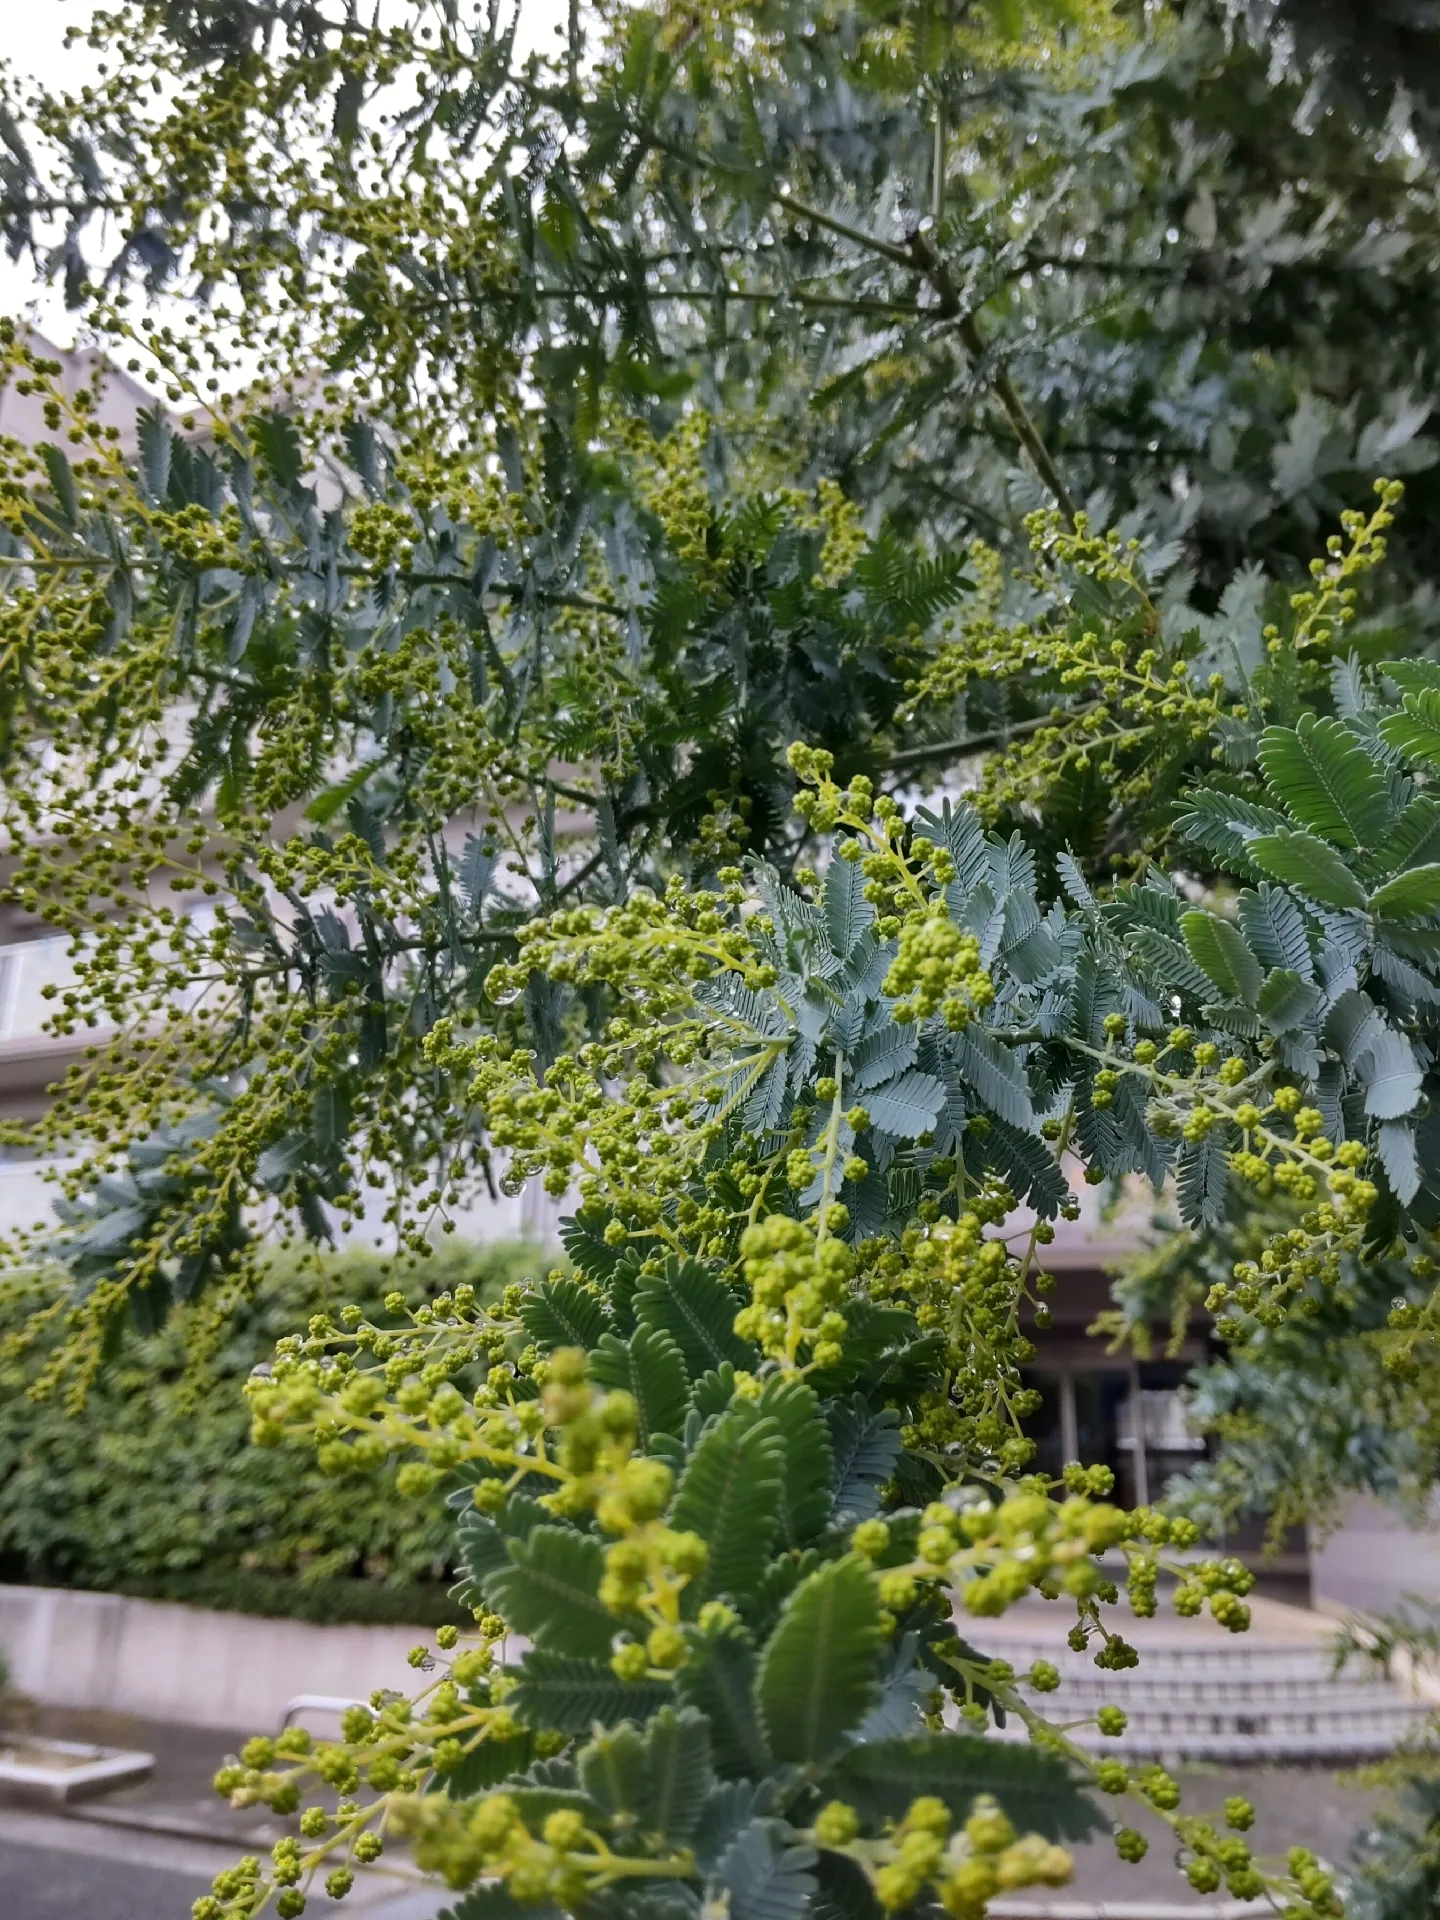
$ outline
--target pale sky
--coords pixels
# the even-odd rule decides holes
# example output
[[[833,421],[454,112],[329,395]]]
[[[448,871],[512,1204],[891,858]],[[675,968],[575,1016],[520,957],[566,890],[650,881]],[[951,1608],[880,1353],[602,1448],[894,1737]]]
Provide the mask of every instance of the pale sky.
[[[30,74],[73,91],[95,78],[94,69],[100,57],[82,43],[66,51],[62,42],[67,26],[86,24],[96,10],[97,0],[10,0],[0,52],[20,75]],[[57,346],[73,345],[76,325],[57,292],[37,289],[30,261],[11,262],[0,249],[0,314],[31,317]],[[521,59],[534,48],[554,46],[553,28],[567,17],[568,0],[521,0],[521,22],[516,51]],[[408,8],[409,0],[384,0],[382,13]]]

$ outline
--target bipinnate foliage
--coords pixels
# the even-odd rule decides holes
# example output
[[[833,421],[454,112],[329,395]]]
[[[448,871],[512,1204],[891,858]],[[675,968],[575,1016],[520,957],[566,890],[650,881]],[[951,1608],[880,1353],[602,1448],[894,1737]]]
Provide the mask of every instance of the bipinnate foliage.
[[[1076,0],[904,7],[576,8],[557,59],[514,59],[513,22],[460,5],[385,22],[286,5],[137,0],[93,29],[118,66],[78,106],[39,94],[4,107],[0,215],[95,327],[192,412],[144,417],[133,457],[34,340],[12,329],[5,365],[54,442],[4,448],[0,732],[10,900],[75,937],[52,1028],[85,1048],[27,1145],[72,1149],[60,1231],[23,1248],[69,1269],[69,1336],[39,1385],[85,1390],[126,1312],[152,1325],[178,1297],[214,1326],[257,1268],[256,1220],[320,1238],[375,1204],[412,1257],[486,1185],[564,1200],[569,1265],[538,1284],[315,1317],[248,1389],[259,1443],[303,1443],[338,1481],[391,1466],[399,1495],[450,1499],[476,1632],[416,1650],[420,1690],[351,1709],[337,1741],[257,1738],[219,1776],[222,1791],[288,1813],[326,1785],[270,1859],[220,1875],[196,1920],[298,1915],[314,1879],[338,1897],[399,1827],[476,1920],[525,1910],[660,1920],[979,1915],[998,1892],[1060,1882],[1106,1791],[1163,1820],[1189,1883],[1331,1920],[1331,1880],[1303,1850],[1275,1862],[1186,1809],[1166,1772],[1095,1761],[1030,1704],[1059,1678],[986,1656],[984,1621],[1039,1597],[1107,1670],[1135,1663],[1106,1608],[1152,1613],[1166,1549],[1196,1544],[1187,1518],[1115,1507],[1104,1469],[1030,1475],[1027,1323],[1044,1324],[1054,1222],[1078,1213],[1072,1182],[1147,1178],[1203,1229],[1244,1194],[1296,1213],[1210,1291],[1228,1338],[1267,1336],[1381,1254],[1408,1270],[1396,1365],[1427,1365],[1439,1310],[1414,1252],[1436,1209],[1440,683],[1412,644],[1428,617],[1426,521],[1374,617],[1367,594],[1399,500],[1376,466],[1426,475],[1434,279],[1412,241],[1433,212],[1434,179],[1363,132],[1297,124],[1300,80],[1207,17]],[[1250,1575],[1234,1561],[1180,1560],[1174,1605],[1243,1629]],[[980,755],[970,797],[915,803],[906,783]],[[121,242],[101,270],[95,215],[121,206]]]
[[[342,1746],[259,1743],[221,1778],[231,1792],[293,1806],[307,1771],[354,1795],[339,1832],[358,1853],[379,1807],[396,1798],[421,1860],[460,1885],[497,1876],[507,1897],[584,1911],[688,1912],[723,1896],[738,1917],[818,1913],[838,1885],[855,1910],[979,1912],[996,1889],[1065,1877],[1063,1848],[1093,1822],[1079,1770],[1169,1818],[1194,1887],[1283,1893],[1301,1914],[1335,1912],[1330,1880],[1303,1851],[1272,1869],[1186,1811],[1165,1772],[1090,1760],[1018,1695],[1014,1674],[957,1635],[950,1594],[978,1626],[1033,1592],[1073,1609],[1072,1641],[1115,1669],[1136,1657],[1102,1617],[1116,1590],[1098,1555],[1123,1556],[1132,1607],[1151,1614],[1166,1543],[1195,1540],[1187,1521],[1107,1505],[1108,1475],[1070,1466],[1060,1487],[1025,1472],[1022,1306],[1043,1305],[1050,1221],[1075,1210],[1068,1169],[1173,1182],[1187,1220],[1218,1220],[1231,1182],[1293,1199],[1298,1221],[1211,1291],[1231,1338],[1274,1327],[1354,1257],[1399,1256],[1434,1206],[1428,1133],[1437,983],[1433,768],[1415,731],[1430,689],[1423,671],[1337,665],[1333,716],[1260,734],[1261,796],[1197,787],[1178,825],[1238,879],[1231,914],[1193,907],[1158,872],[1097,897],[1070,862],[1067,891],[1041,904],[1033,855],[962,803],[911,818],[861,776],[840,788],[822,751],[792,748],[803,818],[832,844],[822,875],[726,866],[713,893],[682,885],[533,919],[487,982],[503,1004],[540,976],[610,1008],[602,1035],[550,1060],[437,1025],[429,1055],[467,1084],[514,1173],[579,1192],[568,1240],[574,1268],[484,1309],[464,1287],[413,1313],[413,1333],[380,1330],[356,1312],[282,1344],[273,1377],[251,1385],[257,1439],[314,1438],[324,1470],[346,1476],[413,1449],[402,1490],[459,1479],[452,1494],[479,1636],[415,1702],[355,1715]],[[1249,1575],[1233,1561],[1177,1565],[1176,1608],[1243,1629]],[[1012,1746],[981,1729],[1013,1714],[1033,1738]],[[468,1402],[449,1377],[489,1361],[485,1384]],[[248,1884],[213,1910],[247,1912]],[[433,1774],[448,1794],[405,1797]]]
[[[1074,502],[1135,526],[1174,567],[1197,569],[1207,611],[1239,567],[1300,568],[1319,525],[1381,470],[1413,476],[1424,527],[1435,500],[1436,301],[1435,18],[1428,0],[1113,6],[1094,0],[978,0],[817,10],[810,0],[693,11],[670,5],[578,5],[538,54],[521,54],[511,7],[399,5],[382,16],[275,0],[127,0],[87,26],[104,69],[79,86],[6,83],[0,101],[0,218],[7,246],[179,400],[192,393],[224,413],[258,360],[262,391],[314,395],[325,378],[408,422],[477,424],[545,418],[547,451],[562,467],[610,405],[668,418],[688,399],[720,411],[727,450],[842,478],[849,494],[946,543],[1015,535],[1019,510],[1037,504],[1023,422],[1030,420]],[[1397,602],[1436,577],[1423,533],[1396,553]],[[141,330],[137,307],[163,289],[161,325]]]

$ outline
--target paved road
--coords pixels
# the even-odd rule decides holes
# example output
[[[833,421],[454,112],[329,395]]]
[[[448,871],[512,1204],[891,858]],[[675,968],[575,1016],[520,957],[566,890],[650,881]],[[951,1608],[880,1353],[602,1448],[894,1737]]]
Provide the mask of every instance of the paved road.
[[[189,1920],[192,1902],[209,1888],[213,1874],[234,1862],[238,1849],[11,1807],[0,1807],[0,1912],[5,1920]],[[454,1896],[375,1874],[364,1879],[344,1905],[366,1920],[431,1920]]]
[[[191,1904],[209,1885],[204,1876],[13,1843],[0,1840],[0,1901],[8,1920],[136,1920],[188,1920]]]
[[[229,1849],[145,1833],[134,1833],[17,1807],[0,1807],[0,1910],[7,1920],[187,1920],[193,1900],[208,1889],[212,1875],[235,1857]]]

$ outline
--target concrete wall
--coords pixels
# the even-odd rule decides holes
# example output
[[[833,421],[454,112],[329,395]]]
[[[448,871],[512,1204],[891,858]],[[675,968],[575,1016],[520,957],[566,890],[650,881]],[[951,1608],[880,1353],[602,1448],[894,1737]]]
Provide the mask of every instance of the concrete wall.
[[[1311,1576],[1314,1605],[1328,1613],[1364,1612],[1372,1615],[1398,1610],[1409,1595],[1440,1604],[1440,1511],[1433,1513],[1428,1528],[1410,1528],[1396,1513],[1372,1500],[1359,1498],[1352,1503],[1340,1528],[1323,1540],[1311,1540]]]
[[[260,1732],[277,1731],[287,1703],[301,1693],[363,1699],[380,1686],[406,1691],[415,1677],[405,1661],[408,1649],[431,1638],[428,1628],[311,1625],[146,1601],[108,1594],[0,1585],[0,1640],[13,1688],[43,1704],[114,1711],[194,1726]]]

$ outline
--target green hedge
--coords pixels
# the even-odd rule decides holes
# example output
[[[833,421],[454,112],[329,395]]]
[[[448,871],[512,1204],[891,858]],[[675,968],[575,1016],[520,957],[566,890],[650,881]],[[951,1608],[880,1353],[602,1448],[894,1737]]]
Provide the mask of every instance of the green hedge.
[[[449,1623],[473,1626],[474,1613],[451,1599],[448,1584],[434,1581],[272,1575],[230,1565],[162,1575],[121,1578],[111,1590],[135,1597],[262,1617],[295,1619],[316,1624],[400,1625],[432,1628]]]
[[[26,1394],[49,1354],[44,1346],[0,1365],[0,1580],[115,1591],[261,1614],[327,1622],[439,1624],[460,1617],[447,1596],[455,1532],[439,1497],[418,1501],[397,1496],[392,1472],[356,1481],[327,1479],[307,1456],[252,1447],[242,1384],[255,1365],[269,1358],[278,1337],[303,1330],[311,1313],[353,1300],[377,1317],[385,1294],[397,1283],[412,1301],[466,1280],[487,1291],[546,1268],[546,1256],[535,1247],[447,1245],[398,1284],[375,1256],[342,1252],[315,1265],[277,1259],[257,1295],[226,1324],[222,1344],[198,1372],[185,1358],[195,1331],[179,1313],[153,1338],[128,1335],[76,1414],[54,1399],[36,1402]],[[0,1297],[0,1339],[28,1312]]]

